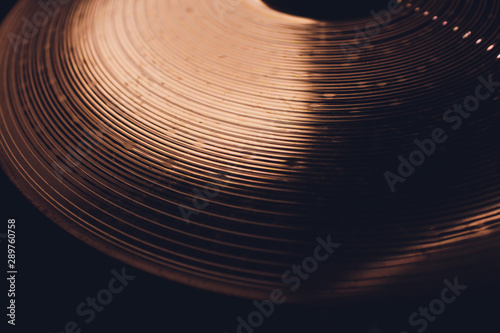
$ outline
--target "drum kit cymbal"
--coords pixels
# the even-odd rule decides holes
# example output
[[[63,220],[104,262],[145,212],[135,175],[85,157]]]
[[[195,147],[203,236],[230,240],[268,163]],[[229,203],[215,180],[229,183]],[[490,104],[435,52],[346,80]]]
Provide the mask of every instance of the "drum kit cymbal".
[[[453,274],[483,280],[499,270],[500,236],[500,157],[498,145],[500,122],[500,3],[492,0],[389,0],[384,7],[336,6],[335,12],[327,13],[323,2],[242,0],[46,0],[40,1],[20,0],[0,26],[0,163],[11,180],[40,211],[74,236],[106,254],[148,272],[195,287],[241,297],[265,299],[275,290],[283,290],[289,301],[299,303],[336,303],[411,295]]]

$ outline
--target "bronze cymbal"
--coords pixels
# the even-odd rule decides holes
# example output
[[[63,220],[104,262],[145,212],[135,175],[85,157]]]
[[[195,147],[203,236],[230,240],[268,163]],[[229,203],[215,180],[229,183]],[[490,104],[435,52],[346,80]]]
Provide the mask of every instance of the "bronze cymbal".
[[[499,4],[495,1],[408,1],[355,18],[324,20],[287,14],[259,0],[148,0],[104,0],[35,2],[21,0],[1,25],[0,78],[0,142],[2,167],[19,189],[49,218],[76,237],[107,254],[150,273],[200,288],[248,298],[267,298],[273,289],[283,289],[291,302],[331,302],[408,295],[450,272],[483,277],[498,269],[500,186],[498,173],[499,91],[495,82],[500,80]],[[318,263],[298,290],[292,290],[282,274],[314,253],[319,238],[341,244],[324,263]]]

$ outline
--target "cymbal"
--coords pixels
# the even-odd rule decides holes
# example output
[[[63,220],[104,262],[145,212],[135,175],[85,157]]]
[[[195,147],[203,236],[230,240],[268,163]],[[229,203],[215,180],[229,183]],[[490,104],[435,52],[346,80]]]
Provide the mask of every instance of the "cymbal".
[[[481,279],[498,270],[500,186],[498,149],[500,57],[499,3],[495,1],[403,1],[343,20],[279,11],[275,3],[252,0],[171,1],[107,0],[31,2],[20,1],[1,25],[0,64],[0,142],[2,167],[23,194],[50,219],[87,244],[130,265],[177,282],[235,296],[266,299],[274,289],[283,290],[290,302],[341,302],[410,295],[451,274]],[[317,260],[318,246],[327,260]],[[295,264],[303,268],[302,274],[293,273]]]

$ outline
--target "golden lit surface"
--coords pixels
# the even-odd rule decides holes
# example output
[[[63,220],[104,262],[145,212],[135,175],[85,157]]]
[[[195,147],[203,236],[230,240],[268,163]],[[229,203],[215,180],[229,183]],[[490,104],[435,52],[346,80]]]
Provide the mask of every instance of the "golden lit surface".
[[[0,57],[1,157],[3,167],[15,183],[39,209],[72,234],[104,252],[149,272],[197,287],[247,297],[267,297],[271,289],[283,286],[281,275],[292,264],[312,254],[311,240],[328,234],[343,246],[333,264],[323,269],[317,287],[289,296],[290,301],[333,300],[372,294],[385,290],[402,291],[411,283],[476,264],[481,270],[498,258],[483,254],[498,248],[500,179],[495,168],[500,163],[495,147],[498,102],[482,106],[464,134],[435,155],[395,194],[390,193],[381,174],[396,165],[397,156],[413,149],[413,139],[426,137],[436,126],[442,126],[442,112],[474,91],[478,75],[498,72],[497,44],[499,3],[492,1],[404,1],[404,11],[348,59],[341,46],[356,39],[356,27],[364,27],[372,18],[339,22],[324,22],[278,13],[257,0],[226,1],[88,0],[63,5],[53,19],[15,53],[7,37],[2,39]],[[21,16],[32,17],[37,8],[22,0],[0,28],[1,37],[22,29]],[[208,184],[219,184],[219,193],[202,209],[193,208],[193,197]],[[187,223],[179,208],[196,211]]]

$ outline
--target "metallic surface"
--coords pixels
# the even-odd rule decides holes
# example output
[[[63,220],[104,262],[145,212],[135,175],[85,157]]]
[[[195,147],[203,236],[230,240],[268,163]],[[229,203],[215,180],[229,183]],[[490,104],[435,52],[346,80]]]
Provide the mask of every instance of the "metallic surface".
[[[343,246],[317,271],[314,282],[287,296],[294,302],[331,302],[418,292],[412,286],[423,287],[431,279],[442,279],[446,271],[483,274],[498,269],[500,187],[498,143],[499,123],[499,93],[491,98],[441,147],[394,194],[389,191],[382,173],[398,166],[397,156],[413,151],[415,138],[427,138],[435,127],[443,127],[442,113],[475,90],[478,75],[499,74],[499,3],[495,1],[403,1],[404,10],[359,47],[360,51],[347,58],[341,46],[356,40],[356,27],[364,27],[374,17],[339,21],[323,21],[289,15],[274,11],[258,0],[148,0],[86,0],[61,5],[53,17],[16,51],[7,36],[21,33],[25,20],[41,10],[33,1],[21,1],[0,27],[0,145],[2,166],[12,180],[41,211],[78,238],[112,256],[151,273],[200,288],[246,297],[267,298],[273,288],[286,288],[281,275],[295,263],[312,254],[316,237],[330,237]],[[193,199],[210,187],[208,204],[194,207]],[[195,211],[187,222],[181,211]]]

